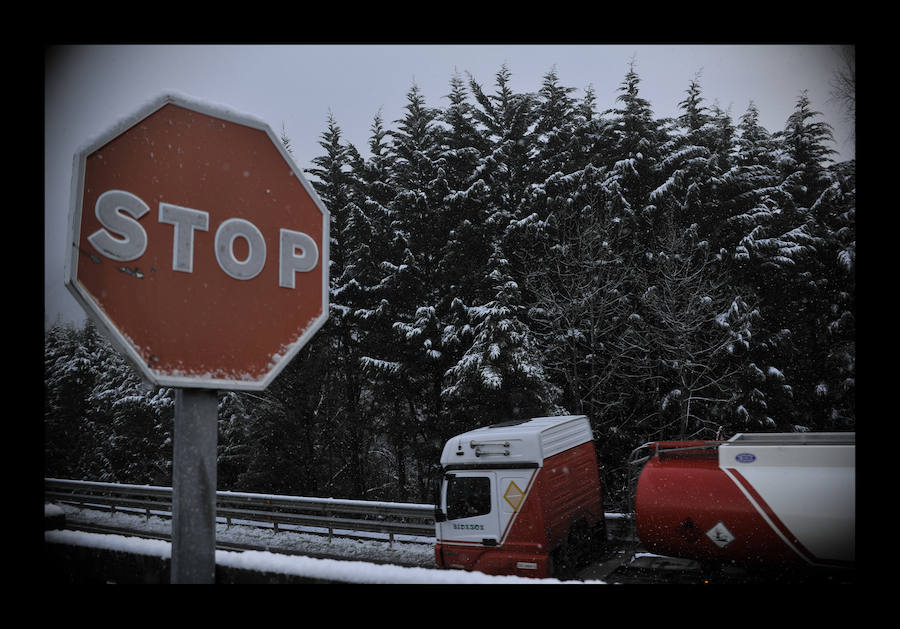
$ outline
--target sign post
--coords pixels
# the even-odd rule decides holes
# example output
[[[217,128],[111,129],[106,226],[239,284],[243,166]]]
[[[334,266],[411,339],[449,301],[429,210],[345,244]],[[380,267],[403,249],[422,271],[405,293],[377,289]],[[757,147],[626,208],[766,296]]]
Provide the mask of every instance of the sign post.
[[[173,497],[171,583],[213,583],[215,578],[215,528],[216,506],[215,499],[217,474],[216,463],[217,429],[217,392],[209,389],[177,389],[176,394],[173,475]]]
[[[65,282],[70,292],[144,378],[155,385],[177,388],[173,469],[172,582],[214,582],[217,390],[264,390],[328,319],[329,213],[270,127],[256,118],[168,93],[145,106],[75,153]]]

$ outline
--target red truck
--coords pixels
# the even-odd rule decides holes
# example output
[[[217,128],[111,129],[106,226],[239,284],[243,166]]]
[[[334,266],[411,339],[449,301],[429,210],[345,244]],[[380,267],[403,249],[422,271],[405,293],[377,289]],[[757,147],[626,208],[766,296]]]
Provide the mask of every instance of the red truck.
[[[490,574],[518,575],[536,577],[569,577],[575,568],[600,552],[606,541],[603,495],[591,428],[587,416],[542,417],[503,423],[470,431],[450,439],[445,446],[441,458],[444,474],[436,520],[436,560],[439,567],[475,570]]]
[[[647,443],[633,453],[632,462],[642,466],[637,482],[634,505],[635,528],[642,547],[653,553],[711,563],[798,564],[819,568],[852,568],[855,564],[855,433],[791,433],[787,434],[739,434],[726,441],[672,441]],[[560,416],[509,422],[470,431],[449,439],[440,456],[444,474],[436,516],[436,561],[439,566],[495,574],[566,578],[601,553],[606,541],[603,494],[590,424],[586,416]]]

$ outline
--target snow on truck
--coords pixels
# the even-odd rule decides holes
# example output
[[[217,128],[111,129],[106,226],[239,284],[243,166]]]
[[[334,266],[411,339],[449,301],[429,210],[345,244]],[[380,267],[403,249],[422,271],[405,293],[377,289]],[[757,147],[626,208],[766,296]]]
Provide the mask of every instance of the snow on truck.
[[[591,427],[586,416],[559,416],[507,422],[471,431],[449,439],[440,457],[444,473],[436,519],[436,562],[441,567],[481,571],[485,573],[540,577],[569,575],[574,567],[601,549],[606,539],[602,489]]]
[[[711,563],[732,561],[745,564],[798,563],[814,567],[853,567],[855,560],[855,433],[796,433],[787,434],[739,434],[726,441],[671,441],[646,443],[632,454],[632,463],[642,465],[634,497],[635,528],[641,544],[650,552]],[[571,576],[575,568],[600,555],[606,541],[602,488],[590,425],[586,416],[560,416],[508,422],[466,432],[447,441],[440,458],[444,474],[436,516],[436,561],[440,567],[536,577]]]

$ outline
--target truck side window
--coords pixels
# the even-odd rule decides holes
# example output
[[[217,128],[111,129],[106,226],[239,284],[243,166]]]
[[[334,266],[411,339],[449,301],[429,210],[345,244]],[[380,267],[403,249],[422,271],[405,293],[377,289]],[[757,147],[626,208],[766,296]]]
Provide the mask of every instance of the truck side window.
[[[452,476],[448,479],[447,494],[447,516],[448,520],[470,517],[487,514],[491,511],[490,481],[489,477]]]

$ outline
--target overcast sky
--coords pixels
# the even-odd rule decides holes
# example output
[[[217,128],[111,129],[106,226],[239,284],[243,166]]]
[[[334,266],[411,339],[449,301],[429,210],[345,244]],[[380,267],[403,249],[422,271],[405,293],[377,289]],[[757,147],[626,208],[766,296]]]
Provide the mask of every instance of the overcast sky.
[[[345,138],[366,155],[371,123],[380,110],[386,128],[395,128],[394,121],[402,117],[409,88],[417,84],[430,107],[445,107],[453,72],[470,73],[488,94],[494,93],[495,75],[505,62],[512,74],[511,87],[516,92],[537,92],[547,71],[555,68],[561,85],[577,88],[577,98],[589,84],[594,87],[598,110],[613,108],[630,61],[634,59],[641,95],[651,103],[655,117],[674,116],[691,80],[698,75],[706,105],[718,104],[737,121],[752,100],[758,107],[761,124],[771,132],[782,129],[802,90],[806,90],[813,106],[833,128],[838,161],[855,157],[855,146],[841,108],[831,100],[831,82],[841,62],[837,46],[825,45],[357,45],[261,46],[157,45],[77,46],[49,49],[45,69],[45,325],[58,319],[81,321],[83,311],[63,286],[65,241],[74,153],[77,149],[164,92],[176,91],[197,100],[218,104],[266,121],[279,137],[283,130],[291,140],[294,157],[304,170],[322,151],[318,143],[331,111]]]

